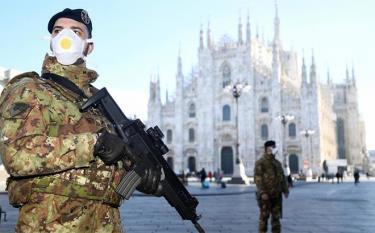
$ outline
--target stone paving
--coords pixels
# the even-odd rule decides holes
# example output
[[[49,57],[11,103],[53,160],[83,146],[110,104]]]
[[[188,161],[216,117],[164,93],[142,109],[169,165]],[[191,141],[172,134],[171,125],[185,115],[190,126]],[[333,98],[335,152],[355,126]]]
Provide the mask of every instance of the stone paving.
[[[295,233],[316,233],[320,232],[331,233],[375,233],[375,182],[364,180],[356,186],[350,181],[338,184],[326,183],[298,183],[291,191],[290,197],[284,201],[284,217],[282,221],[282,232]],[[214,232],[239,233],[257,232],[258,210],[254,196],[254,186],[229,186],[224,190],[213,184],[210,189],[201,189],[197,185],[189,186],[189,190],[196,195],[200,203],[198,207],[198,213],[202,214],[201,224],[208,233]],[[197,232],[190,222],[181,220],[180,216],[173,210],[163,198],[155,198],[137,194],[121,207],[122,221],[127,233],[165,233],[169,232],[179,233]],[[13,232],[17,216],[17,210],[8,205],[7,195],[2,194],[0,198],[0,204],[8,213],[8,222],[0,224],[0,233]]]

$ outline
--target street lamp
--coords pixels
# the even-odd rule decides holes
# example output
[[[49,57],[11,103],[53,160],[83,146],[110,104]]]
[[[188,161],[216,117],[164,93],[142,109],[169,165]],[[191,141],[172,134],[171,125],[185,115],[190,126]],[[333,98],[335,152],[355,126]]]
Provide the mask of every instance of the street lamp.
[[[307,144],[308,144],[309,148],[309,150],[310,156],[307,156],[309,160],[308,176],[312,176],[312,166],[314,163],[313,159],[312,146],[312,137],[309,137],[315,133],[315,131],[311,129],[306,128],[300,132],[301,134],[301,135],[305,136]],[[310,138],[310,142],[308,142],[308,138]]]
[[[242,93],[247,92],[250,90],[250,85],[246,84],[248,83],[242,83],[238,82],[233,85],[230,85],[226,86],[224,91],[228,92],[231,91],[234,98],[235,98],[236,108],[235,122],[236,134],[236,139],[235,154],[236,158],[234,170],[233,175],[231,181],[229,181],[229,183],[236,184],[244,184],[244,183],[248,184],[250,179],[246,176],[244,166],[240,157],[239,152],[239,137],[238,116],[239,115],[238,108],[238,100]]]
[[[290,121],[291,121],[295,118],[293,115],[287,114],[283,114],[277,117],[281,122],[283,126],[283,145],[282,149],[283,161],[283,166],[287,176],[288,174],[289,176],[288,171],[287,154],[286,143],[286,124]]]

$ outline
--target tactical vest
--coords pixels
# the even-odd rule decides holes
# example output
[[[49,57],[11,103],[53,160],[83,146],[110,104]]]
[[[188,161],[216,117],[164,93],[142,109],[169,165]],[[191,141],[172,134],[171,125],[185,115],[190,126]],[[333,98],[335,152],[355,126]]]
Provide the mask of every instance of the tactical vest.
[[[7,181],[7,188],[10,204],[17,207],[27,204],[30,200],[30,196],[34,193],[42,193],[58,195],[74,198],[78,198],[98,201],[116,207],[121,206],[121,197],[114,191],[125,172],[126,172],[121,163],[111,166],[106,166],[100,159],[96,159],[89,167],[71,169],[61,172],[53,174],[31,177],[19,178],[9,177]],[[101,128],[105,127],[110,131],[112,130],[108,121],[97,111],[93,110],[86,113],[82,113],[79,121],[80,125],[73,125],[68,122],[52,122],[46,135],[54,137],[70,133],[96,132]],[[72,107],[72,111],[79,112],[79,107],[82,103],[83,99],[79,99],[76,94],[49,80],[41,79],[37,73],[31,72],[19,75],[10,81],[10,85],[25,79],[31,79],[26,81],[34,82],[43,86],[54,95],[58,95],[61,101],[68,101]]]

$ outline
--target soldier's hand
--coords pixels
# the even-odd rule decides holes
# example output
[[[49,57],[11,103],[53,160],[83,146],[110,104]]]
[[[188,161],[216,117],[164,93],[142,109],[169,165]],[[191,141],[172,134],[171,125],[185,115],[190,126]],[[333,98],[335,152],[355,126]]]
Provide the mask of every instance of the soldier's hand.
[[[287,198],[288,198],[289,194],[290,193],[284,193],[284,197]]]
[[[141,183],[137,186],[137,190],[144,193],[149,194],[151,194],[155,196],[161,196],[162,194],[162,186],[160,182],[162,178],[162,169],[155,170],[151,169],[147,169],[146,168],[144,177],[142,179]]]
[[[121,138],[114,134],[110,133],[106,130],[102,130],[98,133],[99,135],[97,141],[94,147],[94,156],[98,156],[106,165],[110,165],[114,164],[120,160],[125,154],[128,154],[126,145]]]
[[[269,198],[268,194],[264,193],[261,195],[261,199],[264,200],[268,200]]]

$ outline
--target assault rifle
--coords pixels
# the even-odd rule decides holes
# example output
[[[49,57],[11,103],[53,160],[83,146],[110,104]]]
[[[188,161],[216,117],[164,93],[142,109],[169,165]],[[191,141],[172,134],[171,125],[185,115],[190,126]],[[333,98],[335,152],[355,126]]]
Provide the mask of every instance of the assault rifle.
[[[162,168],[165,178],[161,180],[162,190],[162,195],[168,202],[180,215],[182,219],[191,221],[199,233],[204,233],[203,229],[198,222],[201,216],[196,214],[196,208],[198,204],[198,200],[189,193],[180,181],[163,157],[169,150],[162,140],[163,134],[158,126],[152,127],[145,130],[145,126],[139,119],[133,120],[127,118],[105,88],[102,88],[91,97],[81,106],[80,110],[84,112],[91,108],[98,108],[113,125],[117,133],[129,147],[131,151],[135,156],[134,168],[123,176],[119,185],[116,189],[116,192],[126,199],[129,199],[132,194],[140,183],[142,178],[145,174],[145,169],[158,169]]]

